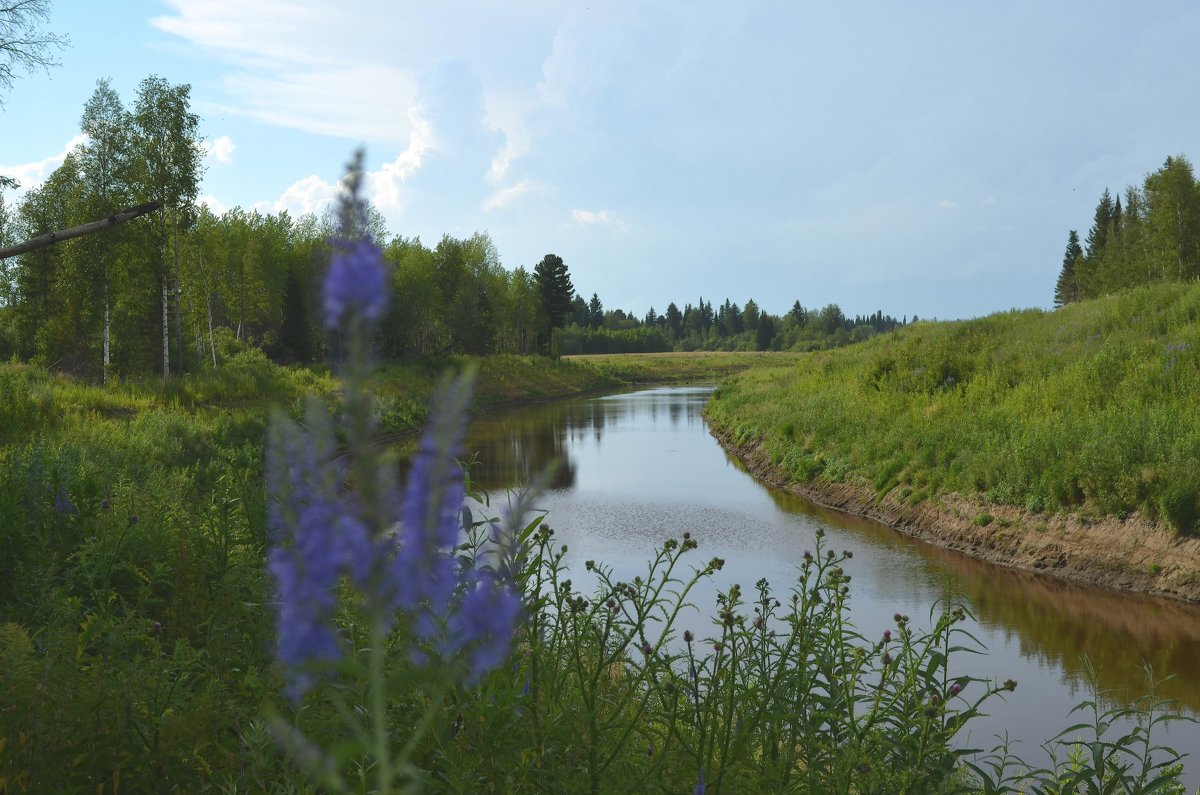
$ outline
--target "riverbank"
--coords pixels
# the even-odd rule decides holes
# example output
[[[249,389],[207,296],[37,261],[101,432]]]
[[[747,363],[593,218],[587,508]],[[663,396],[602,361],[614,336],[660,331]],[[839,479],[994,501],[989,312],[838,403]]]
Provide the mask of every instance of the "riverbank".
[[[757,367],[723,381],[705,410],[711,424],[721,429],[727,441],[786,485],[797,484],[822,502],[867,514],[933,542],[1005,564],[1096,583],[1194,601],[1200,598],[1200,476],[1196,454],[1200,443],[1200,284],[1161,284],[1047,311],[1011,311],[966,321],[920,322],[845,349],[812,353],[792,367]]]
[[[374,376],[369,387],[379,400],[379,431],[391,440],[415,433],[424,421],[429,398],[439,377],[447,371],[457,371],[473,362],[476,367],[475,395],[472,410],[477,414],[562,400],[586,397],[638,386],[718,382],[731,374],[766,365],[790,365],[799,359],[799,354],[746,352],[699,352],[685,353],[583,355],[551,359],[543,357],[507,355],[480,357],[445,357],[382,365]]]
[[[815,481],[799,482],[772,459],[762,442],[739,442],[731,431],[709,423],[711,434],[757,478],[775,487],[784,488],[826,508],[871,519],[915,539],[995,564],[1107,588],[1136,592],[1200,604],[1200,539],[1183,536],[1136,515],[1123,520],[1112,517],[1089,519],[1067,514],[1040,515],[1012,506],[988,504],[983,499],[949,492],[913,505],[900,496],[904,490],[898,487],[879,497],[869,483]]]

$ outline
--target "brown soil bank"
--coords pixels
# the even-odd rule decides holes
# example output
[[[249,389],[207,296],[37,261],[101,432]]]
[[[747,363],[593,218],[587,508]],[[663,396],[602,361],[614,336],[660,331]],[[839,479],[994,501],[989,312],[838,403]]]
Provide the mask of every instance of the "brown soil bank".
[[[1091,521],[1068,515],[1037,515],[1016,507],[986,504],[981,499],[957,494],[943,494],[914,505],[904,504],[895,488],[880,499],[868,484],[816,482],[798,483],[773,463],[757,443],[738,445],[719,428],[711,431],[726,450],[741,460],[758,478],[776,487],[785,488],[825,507],[873,519],[914,538],[996,564],[1115,589],[1140,592],[1200,604],[1200,538],[1186,538],[1136,516],[1123,520],[1112,517]]]

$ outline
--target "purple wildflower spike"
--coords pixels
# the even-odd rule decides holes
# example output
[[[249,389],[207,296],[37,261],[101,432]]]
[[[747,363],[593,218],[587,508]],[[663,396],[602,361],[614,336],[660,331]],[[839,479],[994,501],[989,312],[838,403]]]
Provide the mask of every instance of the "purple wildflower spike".
[[[410,611],[423,601],[436,614],[445,614],[457,584],[453,549],[459,543],[462,530],[461,510],[465,494],[461,468],[456,460],[462,454],[467,412],[471,397],[470,378],[460,378],[443,385],[434,397],[434,410],[414,456],[405,493],[397,551],[393,567],[392,578],[396,605]]]
[[[371,322],[381,319],[387,307],[387,280],[381,251],[370,237],[351,242],[334,242],[334,254],[324,280],[324,294],[325,326],[332,330],[338,329],[343,322],[355,317]]]
[[[468,586],[456,611],[449,621],[446,651],[452,654],[470,648],[467,684],[474,683],[485,673],[501,664],[507,656],[512,636],[512,632],[520,611],[520,597],[504,584],[498,582],[486,571],[473,572],[474,586]]]
[[[356,156],[344,181],[346,188],[342,201],[340,226],[336,238],[332,241],[333,253],[324,281],[324,294],[325,326],[335,332],[344,324],[356,319],[370,323],[381,319],[387,307],[387,278],[381,250],[365,231],[366,221],[365,205],[359,194],[363,172],[361,150]]]

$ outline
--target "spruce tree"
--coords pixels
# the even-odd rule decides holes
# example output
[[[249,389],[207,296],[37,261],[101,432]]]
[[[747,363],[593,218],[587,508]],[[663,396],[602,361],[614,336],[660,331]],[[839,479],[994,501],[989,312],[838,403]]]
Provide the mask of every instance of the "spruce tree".
[[[593,330],[597,329],[602,325],[604,316],[602,303],[598,297],[598,293],[594,293],[589,302],[588,313],[588,317],[589,325]]]
[[[574,290],[567,267],[561,257],[554,254],[548,254],[534,267],[534,276],[539,295],[542,339],[543,348],[547,350],[553,329],[563,327],[572,310]]]
[[[1062,266],[1055,289],[1054,300],[1056,308],[1078,300],[1078,292],[1076,282],[1076,266],[1083,254],[1079,241],[1077,230],[1070,230],[1067,246],[1064,255]]]
[[[294,268],[288,271],[284,287],[282,310],[283,315],[280,331],[280,342],[297,361],[305,363],[312,361],[313,355],[313,344],[308,302]]]

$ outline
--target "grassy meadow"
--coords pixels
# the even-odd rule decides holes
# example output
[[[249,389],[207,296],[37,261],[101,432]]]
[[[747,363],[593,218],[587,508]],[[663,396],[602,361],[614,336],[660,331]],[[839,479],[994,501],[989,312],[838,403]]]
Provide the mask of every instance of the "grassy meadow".
[[[1195,533],[1200,519],[1200,411],[1200,285],[1174,284],[1149,286],[1052,311],[1013,311],[968,321],[919,323],[857,346],[812,354],[789,366],[756,368],[724,382],[707,408],[708,418],[742,442],[763,444],[772,460],[800,482],[855,482],[869,485],[880,496],[894,489],[911,504],[950,492],[981,496],[994,503],[1019,506],[1033,513],[1071,511],[1087,516],[1127,516],[1137,512],[1186,534]]]
[[[0,792],[50,791],[161,792],[160,782],[187,782],[180,791],[202,790],[238,767],[246,752],[243,734],[279,689],[273,666],[273,616],[264,565],[267,505],[261,476],[267,416],[276,406],[294,419],[302,416],[304,395],[314,394],[336,413],[343,385],[327,368],[279,367],[255,349],[246,349],[222,365],[179,380],[116,381],[103,388],[23,364],[0,364],[0,686]],[[476,407],[581,394],[637,382],[713,377],[741,364],[713,364],[706,358],[628,363],[615,356],[588,363],[499,355],[477,361]],[[411,433],[424,422],[437,375],[466,365],[465,356],[382,366],[373,376],[377,426],[382,433]]]

